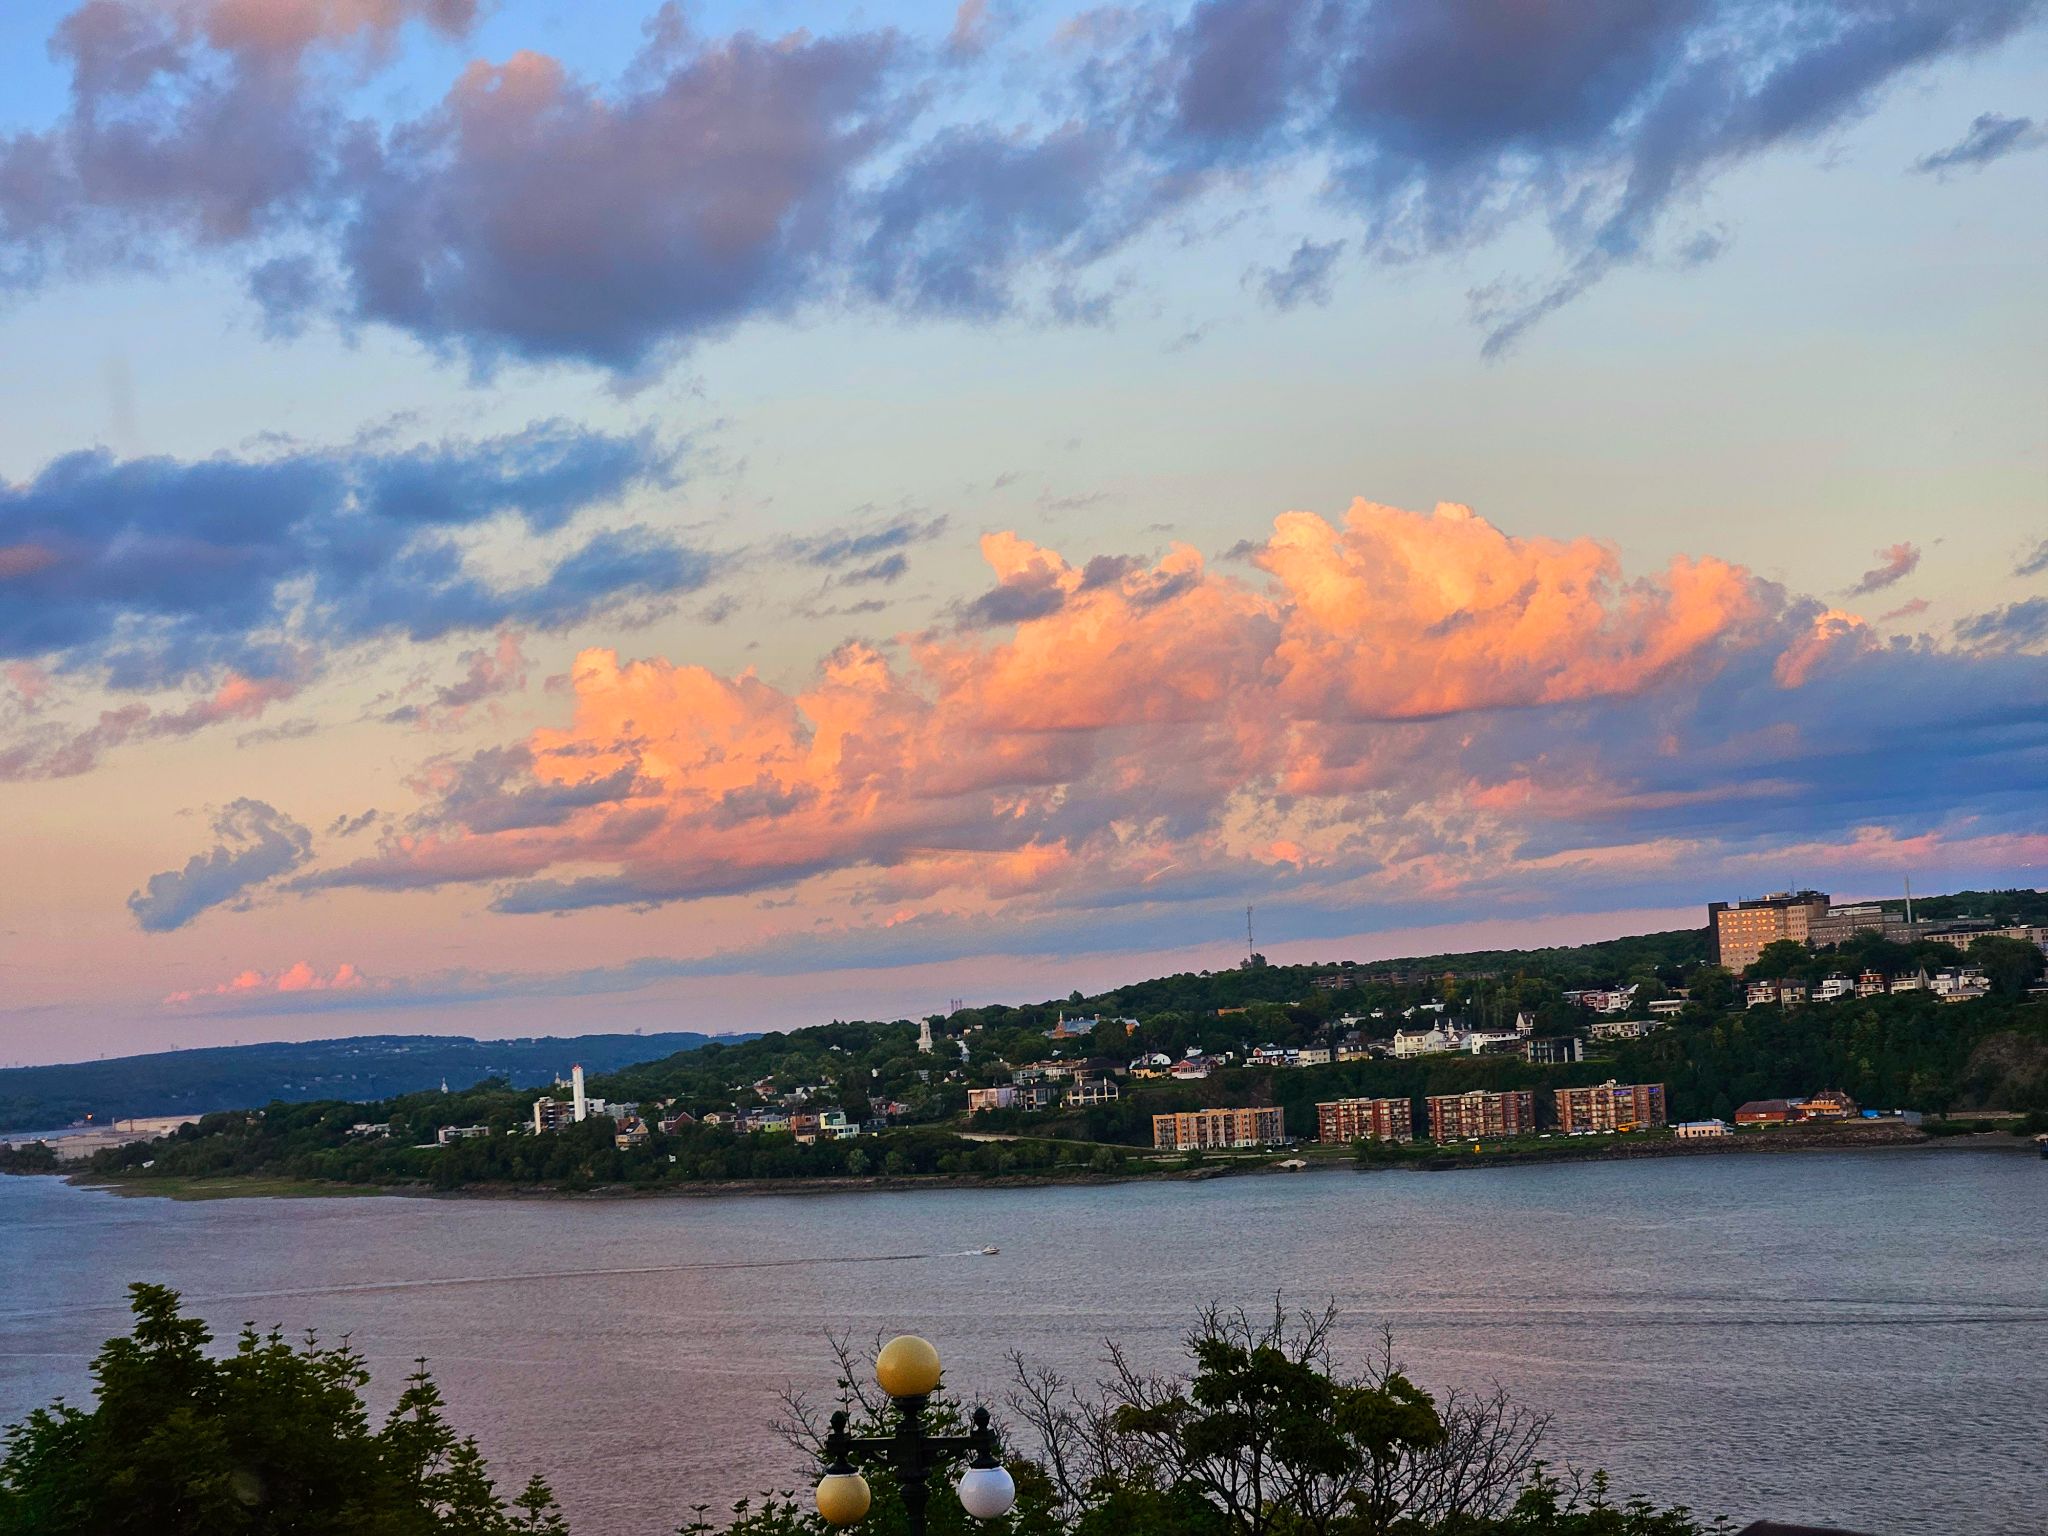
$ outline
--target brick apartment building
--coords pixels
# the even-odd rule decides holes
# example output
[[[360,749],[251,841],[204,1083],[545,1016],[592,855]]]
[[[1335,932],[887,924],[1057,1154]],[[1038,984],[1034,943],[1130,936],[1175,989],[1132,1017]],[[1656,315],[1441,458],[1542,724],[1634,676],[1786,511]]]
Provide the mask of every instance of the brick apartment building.
[[[1351,1098],[1317,1103],[1318,1140],[1326,1144],[1347,1144],[1361,1140],[1407,1142],[1413,1140],[1412,1103],[1407,1097],[1395,1098]]]
[[[1430,1140],[1440,1143],[1501,1138],[1536,1132],[1535,1091],[1531,1090],[1494,1092],[1475,1090],[1461,1094],[1430,1096],[1425,1101]]]
[[[1153,1116],[1154,1147],[1158,1150],[1196,1150],[1256,1147],[1285,1141],[1284,1112],[1279,1106],[1207,1109]]]
[[[1667,1125],[1668,1121],[1665,1086],[1661,1083],[1622,1085],[1611,1080],[1598,1086],[1554,1089],[1558,1129],[1566,1133],[1627,1131]]]

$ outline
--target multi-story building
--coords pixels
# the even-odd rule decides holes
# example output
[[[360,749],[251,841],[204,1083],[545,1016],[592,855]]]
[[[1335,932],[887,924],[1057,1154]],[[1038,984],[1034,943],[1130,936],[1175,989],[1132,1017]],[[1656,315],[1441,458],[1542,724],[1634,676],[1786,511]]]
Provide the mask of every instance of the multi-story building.
[[[1495,1092],[1475,1090],[1461,1094],[1431,1096],[1425,1100],[1430,1139],[1441,1144],[1453,1141],[1494,1139],[1523,1134],[1533,1134],[1537,1126],[1534,1090]]]
[[[1904,942],[1912,937],[1911,927],[1902,913],[1889,911],[1876,902],[1830,908],[1811,919],[1807,940],[1815,949],[1836,946],[1861,933],[1873,933],[1889,940]]]
[[[969,1114],[1016,1107],[1018,1096],[1017,1086],[1008,1084],[985,1088],[970,1088],[967,1093]]]
[[[1016,1107],[1029,1111],[1037,1111],[1054,1107],[1059,1103],[1060,1091],[1056,1084],[1048,1082],[1035,1082],[1017,1087]]]
[[[1284,1112],[1279,1106],[1205,1109],[1153,1116],[1154,1148],[1162,1150],[1190,1150],[1244,1148],[1275,1144],[1285,1141]]]
[[[1407,1097],[1394,1098],[1350,1098],[1317,1103],[1318,1139],[1324,1144],[1346,1144],[1361,1140],[1405,1142],[1413,1140],[1412,1103]]]
[[[1524,1042],[1523,1053],[1525,1060],[1532,1064],[1543,1065],[1572,1064],[1583,1060],[1584,1050],[1583,1042],[1575,1036],[1533,1037]]]
[[[1775,1005],[1784,1008],[1803,1006],[1809,1000],[1810,988],[1806,982],[1787,979],[1767,979],[1746,983],[1746,1006],[1750,1008]]]
[[[1611,1080],[1598,1086],[1554,1089],[1558,1129],[1567,1133],[1630,1131],[1667,1124],[1666,1094],[1663,1083],[1621,1085]]]
[[[1804,1120],[1857,1118],[1860,1106],[1845,1091],[1828,1089],[1820,1091],[1807,1097],[1798,1107],[1798,1118]]]
[[[1713,902],[1708,905],[1708,920],[1714,963],[1737,973],[1755,962],[1767,944],[1784,938],[1809,945],[1814,921],[1828,912],[1831,897],[1818,891],[1805,890],[1773,893],[1763,897],[1733,902]]]
[[[1119,1096],[1119,1090],[1114,1078],[1106,1077],[1076,1077],[1071,1088],[1065,1094],[1064,1103],[1071,1107],[1086,1107],[1114,1102]]]
[[[1457,1028],[1439,1024],[1425,1028],[1410,1030],[1396,1030],[1393,1039],[1392,1053],[1398,1059],[1408,1059],[1422,1055],[1451,1053],[1463,1049],[1463,1032]]]

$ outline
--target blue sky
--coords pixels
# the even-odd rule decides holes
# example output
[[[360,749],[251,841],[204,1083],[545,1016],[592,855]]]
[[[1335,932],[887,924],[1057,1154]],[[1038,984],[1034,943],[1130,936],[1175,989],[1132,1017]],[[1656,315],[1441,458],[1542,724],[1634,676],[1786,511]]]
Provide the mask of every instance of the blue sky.
[[[116,0],[84,8],[35,0],[0,16],[0,348],[11,363],[0,427],[0,859],[48,874],[0,893],[0,1060],[335,1029],[326,1011],[480,1033],[641,1023],[720,1028],[1058,991],[1182,961],[1227,962],[1243,903],[1259,901],[1276,952],[1363,953],[1418,928],[1498,919],[1592,933],[1797,878],[1863,891],[2037,879],[2048,711],[2044,315],[2048,35],[2026,3],[1329,5],[1287,0],[1088,12],[467,4],[462,0]]]

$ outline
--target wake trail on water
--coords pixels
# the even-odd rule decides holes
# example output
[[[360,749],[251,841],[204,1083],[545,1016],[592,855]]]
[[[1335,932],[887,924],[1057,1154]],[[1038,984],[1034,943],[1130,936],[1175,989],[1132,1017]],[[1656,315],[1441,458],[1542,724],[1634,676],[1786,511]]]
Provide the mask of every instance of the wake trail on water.
[[[757,1270],[812,1266],[904,1263],[969,1256],[962,1252],[855,1255],[816,1255],[778,1259],[680,1262],[675,1263],[520,1272],[501,1274],[425,1277],[182,1296],[182,1300],[192,1305],[450,1288],[539,1283],[552,1280],[624,1277],[676,1273]],[[129,1301],[121,1300],[51,1308],[0,1312],[0,1321],[86,1312],[129,1310]]]

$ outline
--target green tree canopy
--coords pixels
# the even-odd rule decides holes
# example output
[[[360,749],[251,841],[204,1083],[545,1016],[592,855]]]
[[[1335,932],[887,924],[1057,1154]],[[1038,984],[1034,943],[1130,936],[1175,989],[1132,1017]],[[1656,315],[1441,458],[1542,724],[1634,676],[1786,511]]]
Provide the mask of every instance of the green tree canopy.
[[[361,1395],[369,1374],[353,1350],[243,1329],[231,1354],[215,1357],[206,1325],[181,1313],[177,1293],[159,1285],[132,1285],[131,1335],[108,1341],[93,1363],[98,1399],[90,1411],[59,1402],[10,1428],[0,1467],[0,1536],[90,1536],[131,1532],[162,1536],[493,1536],[565,1532],[553,1495],[536,1477],[508,1507],[495,1490],[475,1441],[457,1435],[443,1415],[441,1397],[422,1365],[382,1425],[374,1428]]]

